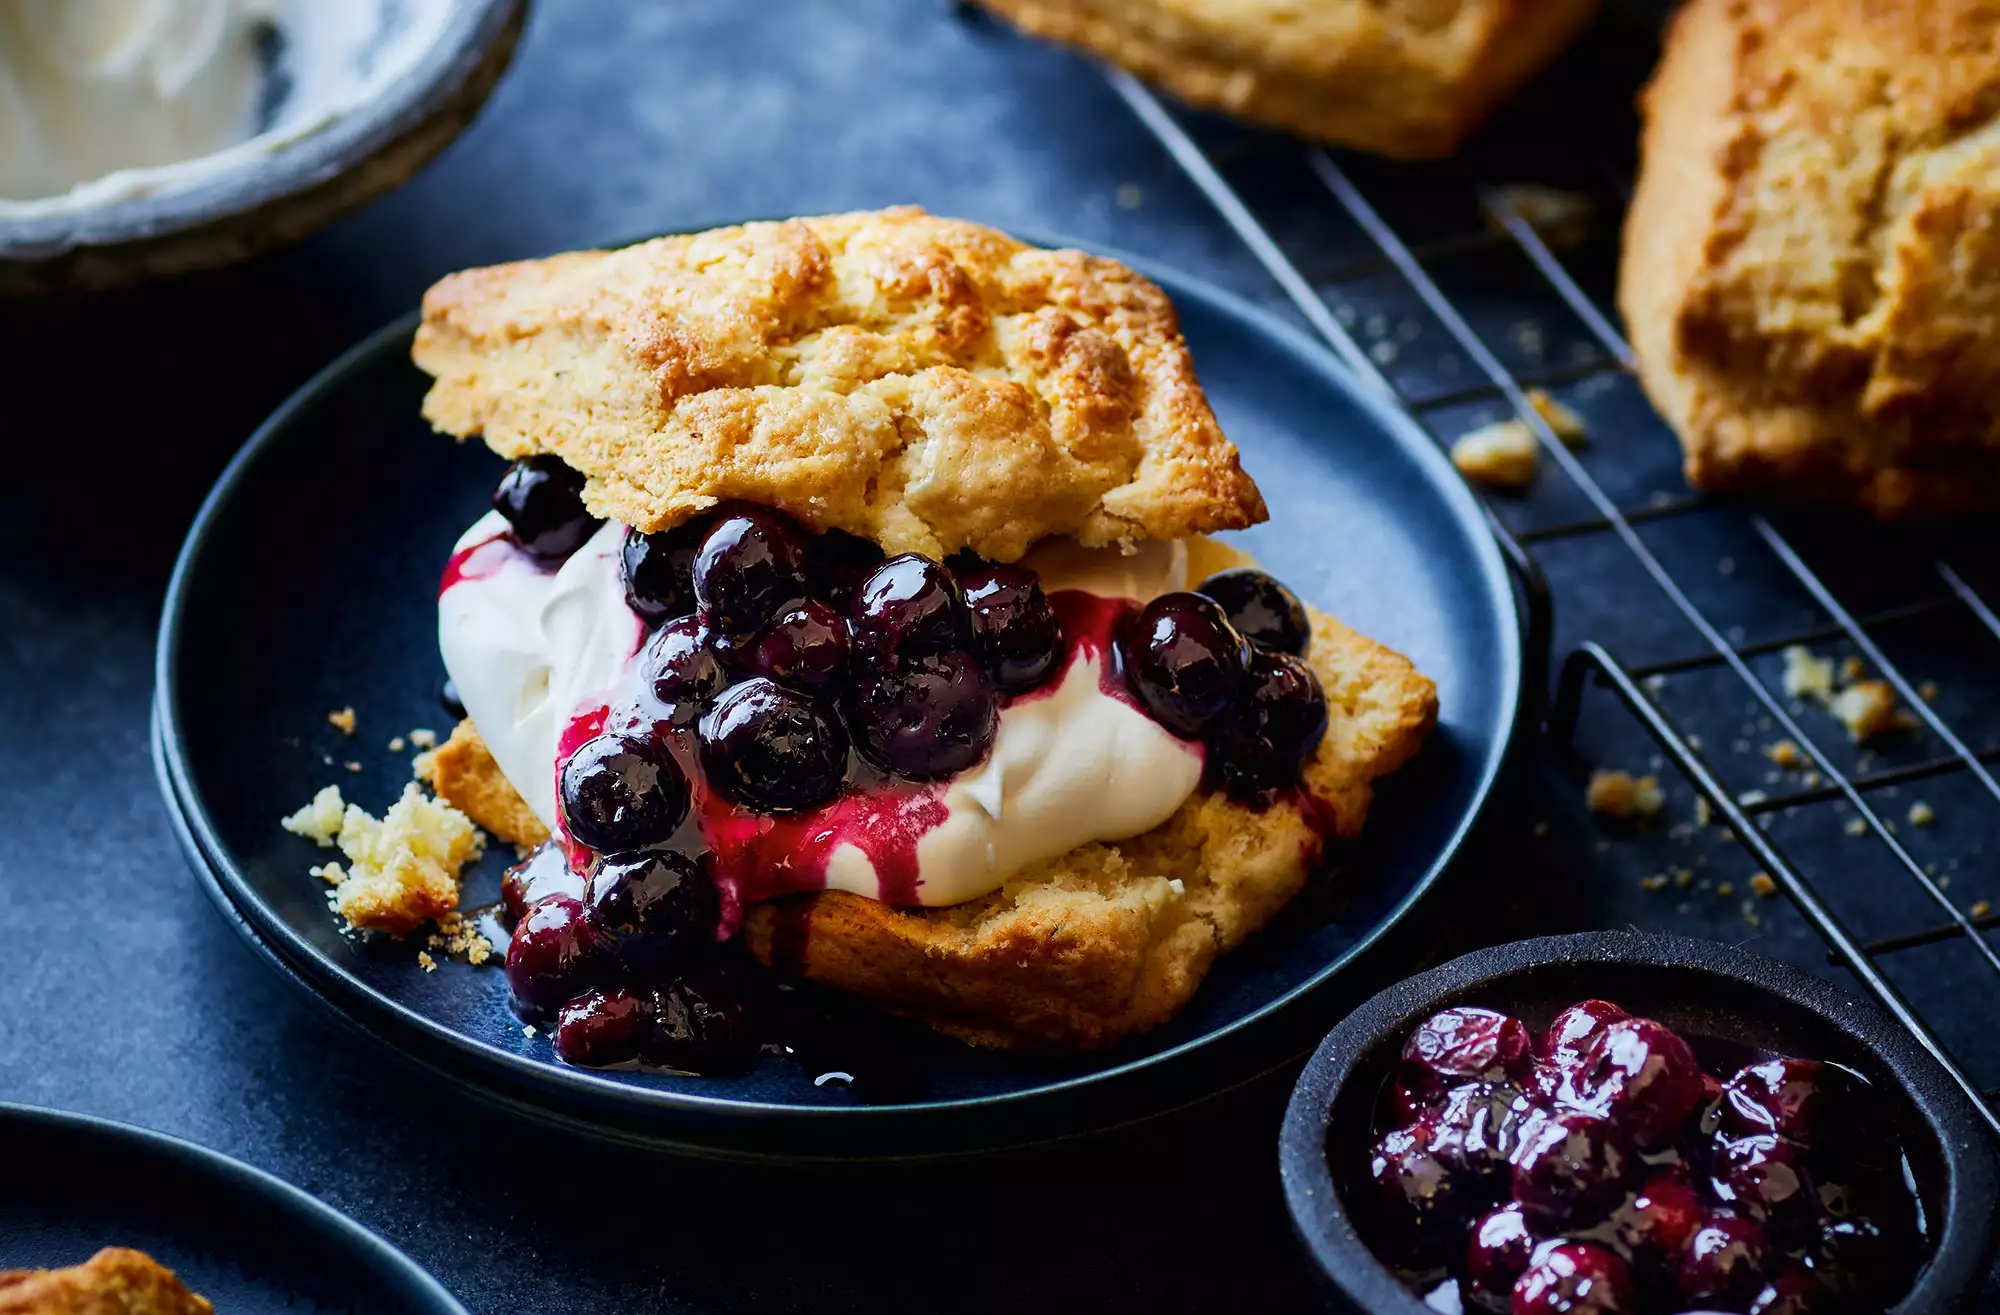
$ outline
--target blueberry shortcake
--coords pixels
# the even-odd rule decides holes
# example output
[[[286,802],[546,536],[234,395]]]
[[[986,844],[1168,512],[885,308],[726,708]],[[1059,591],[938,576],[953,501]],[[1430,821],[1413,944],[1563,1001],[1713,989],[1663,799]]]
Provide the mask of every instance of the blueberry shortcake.
[[[521,1008],[557,1018],[557,1051],[571,1061],[715,1068],[742,1056],[731,955],[843,990],[981,1045],[1101,1048],[1162,1023],[1188,1001],[1214,959],[1262,925],[1303,886],[1328,841],[1359,832],[1376,779],[1412,756],[1435,717],[1435,688],[1402,657],[1340,625],[1209,535],[1263,520],[1263,501],[1212,417],[1165,295],[1121,264],[905,209],[752,225],[458,273],[430,289],[413,357],[434,379],[423,413],[446,434],[479,437],[512,465],[446,565],[438,604],[442,658],[468,716],[424,766],[439,798],[530,854],[506,879],[507,977]]]

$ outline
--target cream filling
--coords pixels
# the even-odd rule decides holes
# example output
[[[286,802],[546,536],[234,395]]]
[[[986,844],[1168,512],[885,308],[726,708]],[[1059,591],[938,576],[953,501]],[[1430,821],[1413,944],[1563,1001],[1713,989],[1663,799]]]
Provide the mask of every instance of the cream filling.
[[[445,0],[0,0],[0,218],[38,218],[180,188],[305,136],[376,97],[434,43],[453,7]],[[260,35],[273,27],[281,37],[274,66],[263,56]]]
[[[1103,691],[1099,657],[1082,652],[1053,685],[1003,709],[992,752],[981,765],[951,780],[944,795],[948,818],[918,839],[918,900],[932,906],[961,903],[991,892],[1021,870],[1087,843],[1123,839],[1159,826],[1196,790],[1202,774],[1202,755],[1126,702]],[[439,596],[440,648],[460,698],[503,773],[552,832],[556,829],[555,768],[560,734],[572,717],[606,703],[646,634],[624,599],[618,561],[623,527],[610,521],[554,573],[543,572],[502,538],[506,522],[491,512],[461,537],[462,576]],[[1040,546],[1022,563],[1039,572],[1046,593],[1070,589],[1143,601],[1187,586],[1187,553],[1182,543],[1150,543],[1129,554],[1058,541]],[[854,845],[841,845],[827,860],[826,886],[880,899],[881,883],[869,857]]]

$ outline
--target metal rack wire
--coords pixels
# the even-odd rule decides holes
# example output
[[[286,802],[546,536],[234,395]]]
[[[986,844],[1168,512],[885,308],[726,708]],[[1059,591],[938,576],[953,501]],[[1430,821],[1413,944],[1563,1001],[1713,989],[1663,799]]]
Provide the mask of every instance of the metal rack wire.
[[[1520,573],[1531,610],[1549,607],[1538,547],[1587,538],[1613,541],[1650,582],[1660,601],[1701,640],[1696,652],[1629,668],[1599,643],[1582,642],[1564,662],[1545,728],[1552,748],[1568,746],[1576,729],[1586,685],[1607,685],[1827,945],[1830,961],[1848,968],[1870,995],[1936,1056],[2000,1134],[1999,1089],[1985,1091],[1885,969],[1890,956],[1957,938],[2000,978],[2000,954],[1981,932],[2000,925],[2000,915],[1963,912],[1875,801],[1878,790],[1949,775],[1969,780],[2000,804],[2000,748],[1976,747],[1938,712],[1876,636],[1897,625],[1955,612],[2000,641],[1997,608],[1947,555],[1929,559],[1937,594],[1860,611],[1847,606],[1802,550],[1766,514],[1689,495],[1659,496],[1638,506],[1620,504],[1529,400],[1530,389],[1625,374],[1634,364],[1630,347],[1540,232],[1501,190],[1448,173],[1453,185],[1476,197],[1479,229],[1407,242],[1333,152],[1280,138],[1261,139],[1255,149],[1281,153],[1300,174],[1296,188],[1314,192],[1368,241],[1365,255],[1317,269],[1297,261],[1228,173],[1233,160],[1200,144],[1185,117],[1124,72],[1107,70],[1111,85],[1238,237],[1310,327],[1344,360],[1361,382],[1443,439],[1428,418],[1472,403],[1501,404],[1533,431],[1543,455],[1584,498],[1585,514],[1513,532],[1490,502],[1482,500],[1500,542]],[[1943,751],[1881,769],[1845,769],[1790,703],[1757,675],[1752,663],[1789,647],[1844,640],[1891,688]],[[1641,530],[1711,513],[1735,516],[1825,619],[1752,642],[1706,612],[1688,586]],[[1846,805],[1932,911],[1932,922],[1897,935],[1864,937],[1839,915],[1806,865],[1792,858],[1760,821],[1821,804]],[[1589,358],[1533,373],[1509,366],[1439,283],[1434,267],[1469,252],[1497,252],[1528,265],[1540,291],[1580,321],[1596,349]],[[1803,787],[1771,795],[1732,792],[1693,734],[1651,692],[1669,678],[1705,671],[1726,672],[1811,766]],[[1474,370],[1471,385],[1418,393],[1399,383],[1338,312],[1325,290],[1352,279],[1390,277],[1445,333]],[[1530,632],[1549,634],[1544,614]]]

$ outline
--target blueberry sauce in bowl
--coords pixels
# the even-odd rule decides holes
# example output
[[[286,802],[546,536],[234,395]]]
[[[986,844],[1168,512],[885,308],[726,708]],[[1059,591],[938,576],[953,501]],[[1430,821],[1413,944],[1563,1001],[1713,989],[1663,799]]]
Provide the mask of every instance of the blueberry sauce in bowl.
[[[948,563],[912,553],[890,556],[841,532],[814,533],[777,509],[732,502],[657,534],[604,525],[583,506],[581,479],[544,457],[515,462],[494,494],[494,529],[467,536],[448,564],[440,593],[529,564],[540,580],[599,570],[617,621],[580,704],[563,695],[554,773],[556,837],[505,875],[496,930],[511,933],[504,964],[517,1011],[553,1031],[557,1056],[585,1067],[656,1066],[699,1073],[744,1067],[765,1044],[804,1053],[818,1044],[771,1020],[812,1014],[734,941],[747,906],[825,890],[837,854],[864,857],[885,903],[921,905],[918,842],[951,819],[951,783],[991,758],[1005,710],[1052,695],[1080,660],[1098,664],[1091,690],[1151,719],[1189,788],[1199,779],[1254,807],[1304,795],[1300,774],[1327,729],[1325,695],[1300,654],[1311,637],[1302,603],[1263,571],[1239,570],[1149,603],[1066,588],[1046,591],[1035,570],[958,553]]]
[[[1981,1279],[1992,1251],[1996,1184],[1993,1149],[1967,1097],[1905,1031],[1816,977],[1722,945],[1630,933],[1587,933],[1483,950],[1383,991],[1329,1034],[1295,1089],[1279,1150],[1293,1219],[1339,1306],[1370,1311],[1741,1313],[1789,1315],[1948,1309]]]

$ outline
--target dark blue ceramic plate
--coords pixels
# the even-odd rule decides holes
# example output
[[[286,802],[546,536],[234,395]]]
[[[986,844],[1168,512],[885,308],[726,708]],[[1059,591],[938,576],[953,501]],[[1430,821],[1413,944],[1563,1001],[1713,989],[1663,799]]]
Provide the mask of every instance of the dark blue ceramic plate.
[[[1407,421],[1366,397],[1323,349],[1240,301],[1170,271],[1146,270],[1174,297],[1210,399],[1272,507],[1270,522],[1244,535],[1246,546],[1309,599],[1410,655],[1440,686],[1443,722],[1422,756],[1385,789],[1367,837],[1265,934],[1217,966],[1198,997],[1169,1027],[1112,1053],[1080,1059],[985,1054],[921,1033],[908,1041],[928,1093],[920,1103],[865,1108],[776,1059],[741,1077],[700,1079],[577,1070],[555,1062],[546,1035],[524,1036],[499,973],[450,965],[426,975],[409,948],[373,952],[341,936],[307,867],[323,855],[277,823],[329,781],[372,810],[387,804],[409,777],[408,761],[384,745],[414,727],[449,728],[439,705],[433,586],[454,539],[482,510],[503,465],[481,446],[432,435],[417,412],[427,381],[406,359],[414,318],[387,327],[326,369],[269,419],[228,468],[193,525],[170,587],[158,648],[156,738],[164,789],[184,828],[187,851],[226,913],[266,956],[343,1017],[415,1060],[464,1080],[480,1094],[623,1136],[688,1149],[789,1156],[926,1155],[1018,1144],[1135,1119],[1212,1093],[1304,1052],[1330,1020],[1332,979],[1382,942],[1436,884],[1498,776],[1514,730],[1524,674],[1517,607],[1505,568],[1476,503],[1432,443]],[[468,904],[494,898],[503,856],[493,854],[468,886]],[[353,705],[361,729],[349,740],[327,724],[327,710]]]
[[[187,1142],[110,1121],[14,1105],[0,1107],[0,1268],[52,1268],[80,1263],[106,1245],[144,1249],[227,1315],[307,1315],[466,1315],[463,1307],[407,1257],[326,1206],[268,1174]]]

